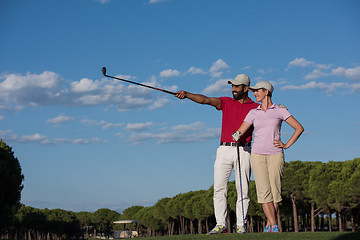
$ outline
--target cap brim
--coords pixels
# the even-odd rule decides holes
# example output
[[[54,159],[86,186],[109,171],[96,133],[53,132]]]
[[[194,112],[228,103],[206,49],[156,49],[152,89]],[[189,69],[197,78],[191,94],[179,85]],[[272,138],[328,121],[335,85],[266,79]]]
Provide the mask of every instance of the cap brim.
[[[256,92],[254,91],[260,89],[261,88],[256,88],[250,87],[247,89],[251,92]]]
[[[228,84],[232,84],[237,86],[242,85],[249,86],[247,84],[240,82],[235,82],[234,80],[230,80],[229,79]]]

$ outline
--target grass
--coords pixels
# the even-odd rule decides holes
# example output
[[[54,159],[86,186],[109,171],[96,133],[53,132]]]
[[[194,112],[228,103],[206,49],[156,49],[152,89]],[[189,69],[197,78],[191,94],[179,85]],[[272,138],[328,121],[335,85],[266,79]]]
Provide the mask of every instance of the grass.
[[[204,235],[184,235],[168,236],[150,237],[146,237],[146,240],[200,240],[204,239],[209,240],[215,239],[234,240],[242,240],[240,239],[247,240],[256,240],[254,239],[269,240],[304,240],[312,239],[319,240],[360,240],[360,232],[355,233],[347,232],[306,232],[308,233],[303,232],[297,233],[292,232],[290,233],[248,233],[243,235],[232,233],[234,234],[228,234]]]

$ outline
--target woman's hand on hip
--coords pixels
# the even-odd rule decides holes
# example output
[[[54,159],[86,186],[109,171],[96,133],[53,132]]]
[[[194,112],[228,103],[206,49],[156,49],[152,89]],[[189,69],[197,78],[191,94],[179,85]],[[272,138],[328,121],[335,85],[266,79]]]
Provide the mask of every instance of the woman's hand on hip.
[[[278,148],[280,148],[287,149],[287,148],[286,144],[285,144],[279,140],[277,139],[275,139],[273,143],[274,146]]]

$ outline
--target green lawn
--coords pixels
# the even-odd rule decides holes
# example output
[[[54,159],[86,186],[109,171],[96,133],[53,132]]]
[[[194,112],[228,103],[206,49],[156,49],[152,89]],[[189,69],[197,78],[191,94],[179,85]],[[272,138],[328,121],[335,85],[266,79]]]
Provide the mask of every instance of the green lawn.
[[[337,232],[324,232],[306,233],[302,232],[300,233],[248,233],[243,235],[237,234],[223,234],[213,235],[207,236],[209,235],[183,235],[169,236],[151,237],[147,237],[146,240],[187,240],[218,239],[233,240],[231,239],[237,240],[241,239],[248,240],[246,239],[253,240],[257,239],[266,240],[276,240],[280,239],[285,240],[305,240],[309,239],[324,240],[343,240],[341,239],[350,240],[360,240],[360,233],[355,233],[347,232],[343,233]]]

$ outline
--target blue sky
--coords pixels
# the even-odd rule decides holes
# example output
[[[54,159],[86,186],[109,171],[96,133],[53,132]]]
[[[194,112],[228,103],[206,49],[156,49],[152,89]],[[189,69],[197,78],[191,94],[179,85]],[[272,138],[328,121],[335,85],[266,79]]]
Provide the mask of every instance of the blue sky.
[[[231,89],[226,82],[241,72],[250,76],[252,85],[261,80],[270,80],[274,86],[273,102],[284,104],[306,130],[298,142],[285,152],[286,161],[344,161],[360,156],[360,110],[359,106],[360,86],[360,2],[348,0],[312,1],[158,0],[33,0],[1,0],[0,5],[0,135],[14,151],[21,164],[25,178],[21,201],[26,205],[41,208],[59,208],[75,211],[93,211],[100,208],[120,210],[133,205],[151,206],[161,198],[174,196],[179,193],[209,188],[213,183],[213,165],[220,135],[221,113],[212,107],[199,105],[187,100],[180,100],[168,94],[105,78],[100,71],[103,66],[107,67],[108,74],[173,91],[182,89],[211,96],[231,96]],[[284,124],[281,137],[286,141],[293,130]]]

